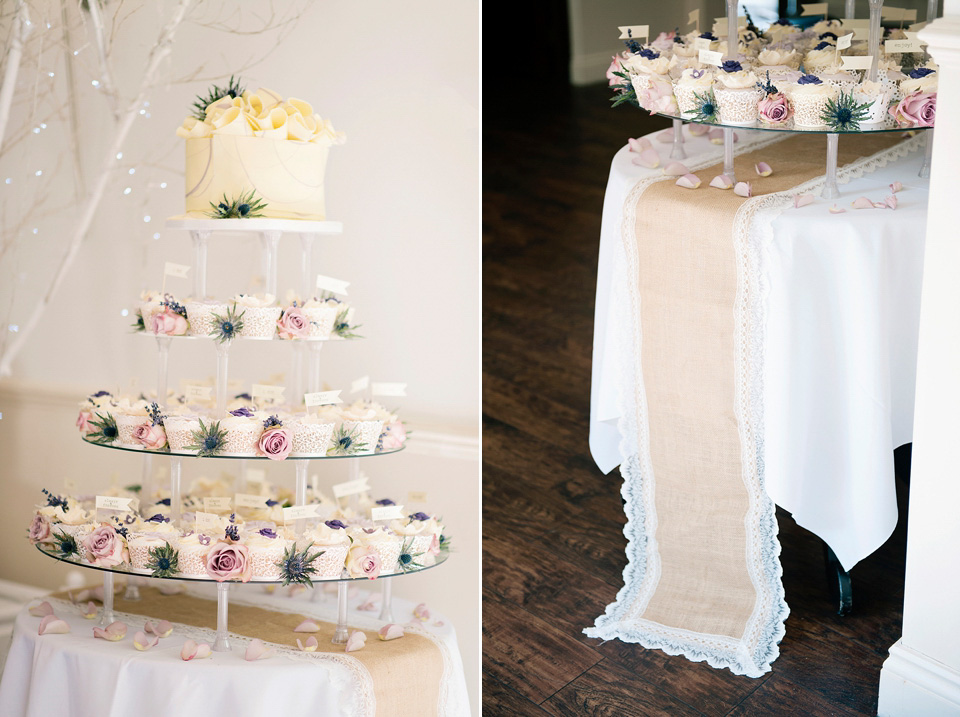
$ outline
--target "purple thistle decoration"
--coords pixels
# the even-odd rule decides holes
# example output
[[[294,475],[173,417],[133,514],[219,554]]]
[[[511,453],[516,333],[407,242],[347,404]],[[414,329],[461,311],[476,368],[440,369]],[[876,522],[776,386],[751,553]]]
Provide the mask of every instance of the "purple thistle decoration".
[[[230,414],[237,417],[251,417],[255,414],[247,407],[242,407],[229,412]]]
[[[742,71],[742,67],[741,63],[735,60],[727,60],[722,63],[721,68],[724,71],[728,73]]]
[[[344,523],[339,520],[333,520],[329,521],[324,521],[326,526],[332,529],[345,529],[348,527]]]
[[[267,528],[263,528],[258,531],[260,535],[268,538],[273,539],[277,538],[277,533],[273,529]]]
[[[430,520],[430,516],[422,512],[418,512],[408,516],[410,520],[422,521],[426,521]]]
[[[381,499],[376,501],[377,506],[378,505],[385,506],[396,505],[395,502],[390,499],[386,498],[385,499]]]
[[[653,50],[649,48],[642,48],[637,54],[646,59],[651,60],[656,59],[660,57],[660,53]]]
[[[809,74],[801,76],[797,82],[797,84],[805,85],[806,84],[822,84],[822,80],[815,75]]]
[[[912,70],[908,73],[908,76],[913,79],[919,79],[926,76],[934,73],[935,71],[929,68],[924,67],[920,67]]]
[[[148,518],[146,522],[159,523],[166,523],[170,522],[170,519],[158,513]]]

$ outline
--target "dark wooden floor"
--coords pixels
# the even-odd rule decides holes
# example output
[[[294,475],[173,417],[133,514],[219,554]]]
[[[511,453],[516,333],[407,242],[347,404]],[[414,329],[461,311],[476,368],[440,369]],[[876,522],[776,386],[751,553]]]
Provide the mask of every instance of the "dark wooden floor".
[[[618,641],[602,644],[581,634],[616,596],[626,558],[619,472],[604,477],[591,460],[587,442],[593,312],[601,207],[610,159],[626,140],[666,125],[637,110],[607,108],[605,87],[590,87],[538,96],[536,101],[484,96],[483,410],[484,414],[483,703],[486,715],[793,715],[876,714],[879,671],[888,647],[900,636],[906,521],[885,546],[854,569],[854,613],[844,619],[835,615],[828,597],[820,541],[779,513],[785,588],[790,611],[780,657],[766,676],[754,680]]]

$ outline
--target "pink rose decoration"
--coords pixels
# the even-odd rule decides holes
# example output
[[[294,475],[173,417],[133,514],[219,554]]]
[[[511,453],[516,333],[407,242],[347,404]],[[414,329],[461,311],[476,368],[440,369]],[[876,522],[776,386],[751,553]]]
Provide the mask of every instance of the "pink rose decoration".
[[[614,74],[616,72],[622,71],[620,63],[622,58],[618,55],[613,55],[611,64],[606,71],[606,76],[608,80],[608,86],[615,86],[623,83],[624,79]]]
[[[76,422],[76,425],[82,434],[86,434],[91,432],[94,428],[89,424],[92,417],[91,412],[81,410],[78,415]]]
[[[651,80],[648,88],[641,91],[638,101],[641,107],[647,110],[652,114],[658,113],[667,114],[677,114],[678,110],[678,106],[673,93],[673,86],[668,82]]]
[[[439,538],[435,533],[432,538],[431,543],[427,551],[427,555],[435,557],[440,555],[440,545]]]
[[[758,103],[758,113],[761,120],[771,124],[778,124],[786,121],[793,115],[793,111],[788,102],[787,98],[778,92],[767,96]]]
[[[249,560],[248,548],[244,545],[236,543],[219,542],[208,553],[206,561],[206,571],[210,577],[219,582],[230,580],[239,579],[243,582],[248,582],[252,574],[252,566]]]
[[[379,576],[381,568],[381,563],[379,555],[373,547],[356,546],[350,549],[347,558],[346,567],[351,577],[366,577],[372,580]]]
[[[292,306],[285,308],[277,322],[278,332],[281,339],[300,339],[308,337],[310,329],[310,324],[300,308]]]
[[[116,531],[113,527],[107,524],[103,524],[81,540],[87,552],[87,559],[91,564],[101,567],[113,567],[129,561],[129,555],[125,540]]]
[[[260,455],[265,456],[273,460],[283,460],[287,458],[292,449],[292,440],[290,431],[286,428],[281,427],[267,430],[263,432],[258,442],[258,451]]]
[[[406,439],[406,432],[402,422],[398,421],[392,423],[386,424],[380,437],[381,447],[382,450],[396,450],[402,447]]]
[[[40,543],[53,543],[54,541],[51,531],[51,525],[49,519],[45,516],[38,513],[34,517],[29,528],[28,537],[31,543],[35,544]]]
[[[889,109],[889,113],[901,124],[914,124],[924,127],[933,127],[935,122],[937,93],[924,93],[919,91],[910,94],[905,97],[897,104]]]
[[[153,315],[151,319],[151,330],[154,334],[174,336],[185,335],[187,331],[187,320],[167,307],[163,311]]]
[[[167,443],[167,439],[163,425],[153,425],[149,422],[145,422],[135,428],[133,435],[134,439],[150,450],[161,450]]]
[[[676,32],[661,32],[650,45],[662,53],[663,52],[671,51],[674,47],[674,39]]]

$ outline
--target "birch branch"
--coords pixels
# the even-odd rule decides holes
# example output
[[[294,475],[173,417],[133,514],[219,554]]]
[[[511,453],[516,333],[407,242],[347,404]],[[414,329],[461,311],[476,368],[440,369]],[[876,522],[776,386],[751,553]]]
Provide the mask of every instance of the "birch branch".
[[[13,98],[23,50],[24,41],[29,33],[30,28],[28,11],[25,0],[19,0],[17,15],[14,21],[14,25],[10,47],[7,56],[3,84],[0,90],[0,150],[2,150],[3,143]]]
[[[113,116],[115,121],[119,120],[119,98],[108,61],[102,18],[98,0],[90,0],[87,4],[89,10],[94,31],[95,44],[97,49],[100,72],[101,89],[107,94]]]

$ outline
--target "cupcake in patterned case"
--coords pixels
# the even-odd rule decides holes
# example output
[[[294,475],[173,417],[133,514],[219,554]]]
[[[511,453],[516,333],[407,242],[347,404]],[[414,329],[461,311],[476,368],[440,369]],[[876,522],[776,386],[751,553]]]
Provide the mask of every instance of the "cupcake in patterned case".
[[[658,81],[670,82],[669,72],[671,64],[669,58],[664,57],[658,52],[649,48],[642,48],[638,53],[634,55],[624,63],[629,71],[632,85],[638,95],[644,90],[650,87],[651,82]]]
[[[796,84],[788,86],[784,90],[794,108],[794,126],[816,128],[827,126],[821,117],[827,106],[828,101],[837,97],[839,93],[839,89],[832,85],[824,83],[817,77],[813,75],[804,75]]]
[[[146,566],[150,561],[150,550],[164,547],[168,544],[175,546],[179,536],[178,531],[162,516],[158,515],[146,520],[142,531],[128,531],[127,541],[130,557],[131,567],[135,572],[148,573],[152,571]]]
[[[821,42],[804,56],[803,65],[803,70],[809,74],[815,73],[817,74],[835,71],[837,64],[837,53],[835,47],[829,44]]]
[[[842,70],[834,70],[819,74],[820,79],[824,82],[835,86],[842,92],[849,94],[856,88],[859,82],[858,74]]]
[[[259,439],[263,431],[263,421],[267,418],[267,414],[260,412],[255,412],[245,406],[228,412],[228,416],[220,421],[221,428],[226,432],[225,445],[223,451],[223,455],[246,456],[253,456],[257,454],[257,447]]]
[[[242,326],[237,335],[244,338],[261,339],[273,339],[277,330],[277,322],[283,309],[276,305],[275,297],[271,294],[259,295],[249,295],[239,294],[232,299],[232,310],[238,315],[242,312]]]
[[[195,414],[184,414],[186,415],[169,416],[164,421],[167,440],[171,453],[196,454],[198,449],[188,448],[196,443],[194,434],[201,430],[200,417]]]
[[[213,335],[220,322],[216,317],[225,317],[228,310],[227,304],[211,299],[204,300],[188,300],[185,304],[189,326],[188,334],[192,336],[209,337]]]
[[[887,118],[888,108],[893,96],[893,88],[886,84],[879,82],[872,82],[864,79],[853,91],[854,100],[859,104],[871,103],[867,111],[869,116],[863,124],[875,124],[885,122]]]
[[[293,441],[292,456],[325,455],[330,445],[330,440],[336,427],[336,411],[327,410],[299,417],[290,423],[293,433]]]
[[[144,326],[144,330],[150,331],[153,316],[162,312],[165,308],[164,303],[165,295],[157,291],[147,290],[140,293],[138,305],[138,311]]]
[[[374,401],[360,400],[340,410],[342,424],[335,435],[331,450],[336,451],[342,444],[345,435],[350,441],[353,450],[347,450],[346,453],[357,455],[371,454],[375,451],[385,423],[394,423],[397,419],[397,415],[389,412],[381,405]]]
[[[407,567],[427,567],[436,563],[436,556],[439,552],[439,539],[443,531],[443,527],[435,517],[422,512],[418,512],[408,516],[405,520],[395,520],[390,525],[390,529],[402,538],[404,553],[413,561],[407,563]]]
[[[359,525],[353,525],[346,530],[352,542],[352,548],[372,548],[379,557],[380,565],[380,574],[387,575],[398,572],[398,565],[403,539],[394,533],[382,527],[375,527],[365,528]]]
[[[723,124],[746,125],[752,124],[757,120],[758,112],[757,106],[764,93],[757,86],[757,76],[752,72],[743,70],[742,65],[736,61],[725,61],[716,77],[716,82],[714,91],[719,110],[720,120]]]
[[[280,568],[278,564],[283,557],[288,542],[276,532],[275,528],[264,527],[254,532],[245,533],[242,541],[249,551],[249,558],[252,569],[252,579],[271,580],[281,579]]]
[[[189,531],[178,538],[176,547],[179,552],[179,567],[181,574],[187,577],[207,577],[206,566],[206,558],[212,544],[217,542],[210,536],[193,531]]]
[[[96,426],[92,425],[92,421],[99,421],[97,414],[106,415],[115,404],[115,400],[112,394],[107,391],[98,391],[87,398],[78,405],[79,410],[76,425],[83,436],[97,432]]]
[[[111,414],[116,422],[118,433],[117,443],[127,448],[140,449],[144,447],[143,443],[136,439],[134,434],[138,426],[142,424],[152,422],[148,411],[150,404],[144,400],[131,401],[127,398],[122,398],[117,405],[111,408]]]
[[[938,74],[932,69],[925,67],[920,67],[909,72],[907,78],[903,79],[899,84],[899,89],[904,96],[917,92],[930,93],[936,93],[938,90]]]
[[[139,310],[143,323],[144,331],[155,335],[182,336],[188,334],[189,326],[186,308],[170,293],[161,295],[157,292],[144,292],[141,296]]]
[[[323,553],[311,563],[317,571],[316,579],[332,579],[340,577],[345,565],[346,559],[351,543],[346,525],[338,520],[331,520],[322,523],[307,531],[304,536],[297,541],[298,549],[302,550],[307,544],[312,543],[308,556],[318,553]]]
[[[682,71],[681,75],[673,84],[674,93],[682,116],[691,117],[697,114],[698,102],[695,95],[705,96],[710,95],[714,80],[713,73],[709,68],[696,69],[689,68]]]
[[[51,525],[51,530],[58,530],[78,538],[82,528],[89,525],[94,520],[94,514],[90,511],[84,510],[76,499],[68,496],[57,496],[44,491],[48,495],[47,505],[38,507],[37,514],[43,516]]]
[[[760,51],[757,55],[758,72],[762,73],[769,70],[780,69],[785,68],[794,70],[798,68],[799,62],[799,57],[795,49],[775,48],[771,47]]]
[[[312,298],[306,301],[294,299],[285,307],[277,325],[279,338],[289,340],[325,340],[331,338],[343,338],[344,328],[352,330],[353,310],[348,304],[330,296]]]

